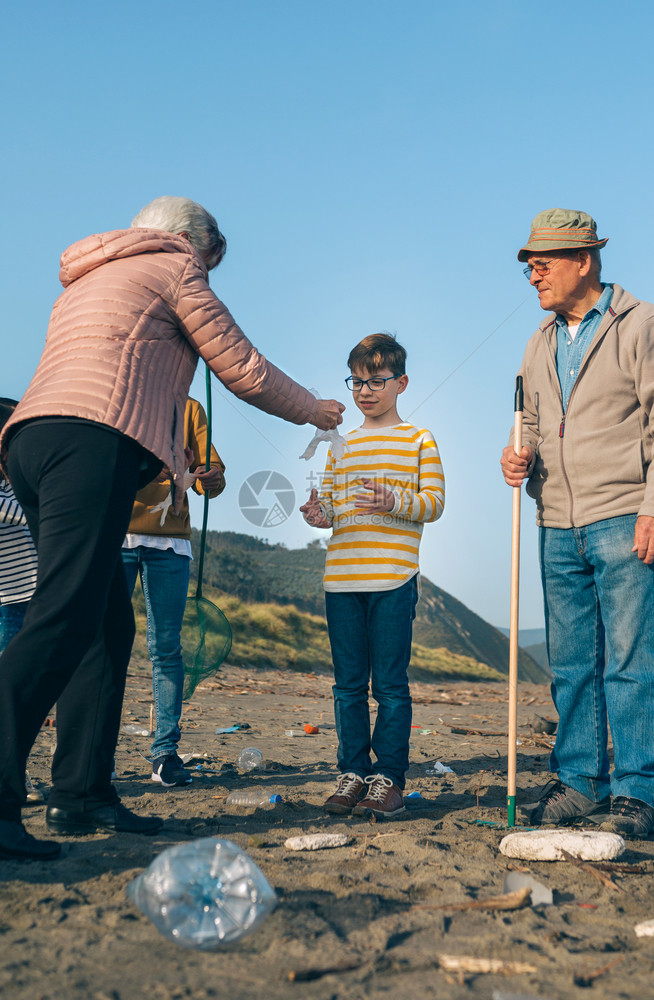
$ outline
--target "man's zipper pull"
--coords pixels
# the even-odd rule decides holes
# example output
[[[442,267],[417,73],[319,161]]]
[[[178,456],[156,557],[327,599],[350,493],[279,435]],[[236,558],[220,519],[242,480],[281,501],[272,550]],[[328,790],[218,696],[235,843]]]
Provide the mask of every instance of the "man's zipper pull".
[[[562,419],[560,424],[559,435],[560,438],[563,438],[564,434],[565,424],[565,415]]]

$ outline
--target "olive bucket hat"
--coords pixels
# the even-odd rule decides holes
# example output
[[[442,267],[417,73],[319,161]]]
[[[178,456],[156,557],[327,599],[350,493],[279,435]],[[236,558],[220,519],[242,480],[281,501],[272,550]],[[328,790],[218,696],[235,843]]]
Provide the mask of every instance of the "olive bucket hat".
[[[529,240],[518,252],[518,261],[525,262],[531,254],[554,250],[599,249],[606,245],[608,239],[597,240],[597,226],[595,221],[589,214],[579,211],[554,208],[539,213],[533,220]]]

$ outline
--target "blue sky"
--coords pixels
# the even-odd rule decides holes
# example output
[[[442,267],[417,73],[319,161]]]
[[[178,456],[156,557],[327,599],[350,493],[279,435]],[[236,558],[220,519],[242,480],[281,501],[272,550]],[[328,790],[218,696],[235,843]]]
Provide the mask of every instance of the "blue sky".
[[[525,343],[543,315],[515,257],[537,212],[554,206],[586,209],[597,219],[600,236],[610,238],[604,256],[604,277],[651,301],[654,297],[651,201],[652,121],[651,44],[654,9],[649,3],[567,2],[439,2],[435,0],[251,0],[180,3],[115,0],[109,6],[42,2],[5,9],[1,19],[3,245],[0,260],[4,321],[1,395],[21,395],[40,357],[51,304],[58,293],[58,258],[64,247],[92,232],[124,228],[141,206],[160,194],[186,195],[213,211],[228,241],[228,255],[210,279],[213,287],[260,350],[304,385],[347,402],[346,429],[360,422],[343,384],[348,350],[366,334],[388,329],[407,347],[410,382],[400,414],[434,432],[443,456],[448,492],[445,516],[425,529],[421,560],[424,574],[497,626],[509,622],[511,496],[499,473],[499,456],[512,421],[514,379]],[[313,431],[286,424],[236,400],[213,380],[214,440],[227,465],[228,489],[211,507],[210,528],[247,532],[296,547],[319,535],[296,514],[267,531],[248,523],[238,508],[239,486],[261,469],[280,472],[291,482],[299,505],[324,459],[325,445],[309,464],[298,459]],[[533,503],[523,500],[521,627],[542,625]],[[199,375],[193,393],[203,399],[204,379]]]

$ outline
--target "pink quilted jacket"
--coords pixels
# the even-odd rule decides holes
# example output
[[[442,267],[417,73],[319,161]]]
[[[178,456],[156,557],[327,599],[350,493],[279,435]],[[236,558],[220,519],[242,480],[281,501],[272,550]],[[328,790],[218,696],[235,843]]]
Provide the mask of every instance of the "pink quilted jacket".
[[[300,425],[315,418],[316,398],[263,357],[241,331],[227,309],[208,286],[206,267],[186,238],[157,230],[136,228],[93,235],[72,245],[62,254],[60,276],[64,289],[52,310],[44,351],[34,377],[0,438],[0,454],[4,455],[8,431],[20,423],[41,416],[74,416],[108,425],[134,439],[164,462],[178,476],[184,467],[184,415],[186,401],[199,354],[227,389],[258,408]]]

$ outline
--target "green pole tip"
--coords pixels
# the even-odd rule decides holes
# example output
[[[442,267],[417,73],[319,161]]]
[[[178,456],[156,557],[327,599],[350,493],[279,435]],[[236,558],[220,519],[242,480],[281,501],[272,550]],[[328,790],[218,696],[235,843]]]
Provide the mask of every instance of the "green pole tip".
[[[507,825],[511,827],[515,826],[515,795],[508,795],[507,798],[508,820]]]

